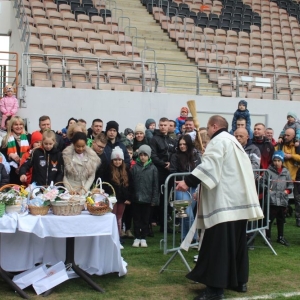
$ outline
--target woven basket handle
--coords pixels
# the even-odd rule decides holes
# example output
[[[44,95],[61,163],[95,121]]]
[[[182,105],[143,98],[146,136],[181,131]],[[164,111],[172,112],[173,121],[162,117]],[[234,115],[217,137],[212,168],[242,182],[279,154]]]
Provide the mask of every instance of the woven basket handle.
[[[5,185],[0,188],[0,192],[1,192],[5,189],[7,188],[11,188],[16,186],[17,187],[21,187],[21,185],[15,184],[7,184]]]
[[[115,190],[111,184],[107,182],[103,182],[102,184],[104,184],[105,186],[105,184],[109,186],[112,190],[113,191],[113,195],[115,198],[116,195]]]
[[[95,188],[97,188],[99,185],[100,192],[102,189],[102,179],[99,177],[96,182]]]

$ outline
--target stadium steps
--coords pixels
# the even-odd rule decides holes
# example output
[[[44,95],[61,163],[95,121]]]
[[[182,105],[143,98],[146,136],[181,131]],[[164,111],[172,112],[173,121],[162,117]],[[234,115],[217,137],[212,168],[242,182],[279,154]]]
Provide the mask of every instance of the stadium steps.
[[[137,0],[116,0],[116,4],[118,8],[117,13],[117,17],[121,17],[121,9],[124,16],[130,18],[130,27],[137,27],[137,35],[142,38],[137,39],[137,46],[138,46],[140,50],[144,49],[144,38],[146,41],[146,47],[145,56],[147,61],[154,61],[154,52],[149,50],[155,50],[155,58],[158,63],[158,70],[159,86],[163,86],[164,78],[167,78],[168,82],[166,82],[167,92],[176,93],[195,94],[196,86],[195,72],[196,74],[195,62],[191,62],[187,57],[185,53],[180,51],[175,42],[170,39],[167,33],[162,30],[159,24],[153,19],[153,15],[149,14],[144,6]],[[200,94],[220,96],[217,85],[210,84],[205,73],[200,73]],[[123,27],[128,26],[128,21],[125,19],[119,19],[119,24],[123,23]],[[164,63],[173,64],[168,66],[166,73],[165,73],[163,65]],[[135,30],[132,30],[130,35],[133,36]],[[184,70],[177,64],[184,65]],[[136,42],[134,38],[133,42]]]

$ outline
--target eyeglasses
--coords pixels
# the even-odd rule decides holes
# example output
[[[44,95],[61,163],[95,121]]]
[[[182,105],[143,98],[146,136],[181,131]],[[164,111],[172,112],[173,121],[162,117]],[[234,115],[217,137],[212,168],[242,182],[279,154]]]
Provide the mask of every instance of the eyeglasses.
[[[106,148],[100,145],[95,142],[93,143],[96,144],[99,149],[103,149]]]

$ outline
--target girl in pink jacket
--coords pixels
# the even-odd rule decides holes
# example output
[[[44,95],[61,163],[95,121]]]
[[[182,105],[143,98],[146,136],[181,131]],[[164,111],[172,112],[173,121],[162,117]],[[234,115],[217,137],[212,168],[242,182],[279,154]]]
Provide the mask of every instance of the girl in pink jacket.
[[[16,115],[18,108],[19,108],[18,101],[14,94],[14,89],[11,85],[7,85],[4,89],[4,92],[5,96],[1,99],[0,104],[0,110],[2,114],[1,130],[2,129],[6,130],[5,123],[6,119],[10,116],[12,116]]]

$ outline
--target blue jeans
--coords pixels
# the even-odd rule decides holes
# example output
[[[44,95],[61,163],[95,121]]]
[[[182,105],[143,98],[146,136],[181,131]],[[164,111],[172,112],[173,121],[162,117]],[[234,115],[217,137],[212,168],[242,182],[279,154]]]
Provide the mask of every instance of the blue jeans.
[[[182,229],[181,236],[182,240],[184,239],[189,231],[189,230],[193,223],[195,218],[194,219],[194,215],[193,211],[196,205],[197,201],[193,200],[192,200],[190,205],[186,208],[187,217],[182,219]],[[197,240],[198,236],[196,231],[193,239]]]

